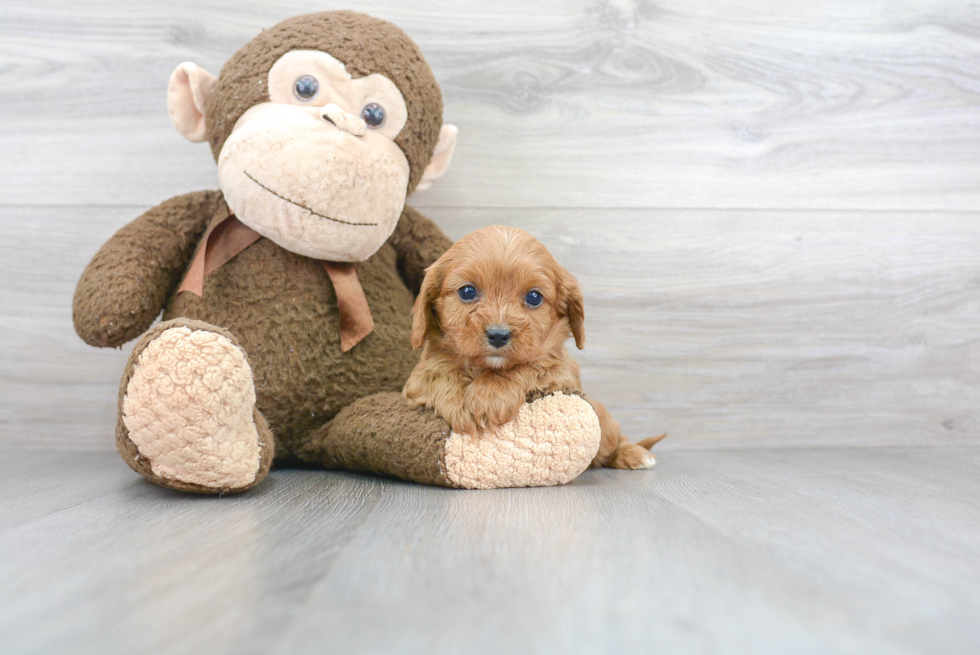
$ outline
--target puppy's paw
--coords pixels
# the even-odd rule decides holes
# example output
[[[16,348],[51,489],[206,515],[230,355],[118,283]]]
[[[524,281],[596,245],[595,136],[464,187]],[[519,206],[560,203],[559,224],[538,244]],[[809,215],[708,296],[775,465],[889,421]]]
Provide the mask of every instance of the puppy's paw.
[[[630,470],[639,470],[652,468],[656,463],[656,459],[654,455],[647,450],[646,443],[651,440],[645,440],[639,444],[627,443],[622,444],[614,453],[612,457],[606,466],[610,468],[614,468]],[[651,446],[660,438],[656,438],[654,442],[649,444]]]
[[[471,412],[467,408],[460,406],[450,408],[444,407],[436,408],[436,411],[449,425],[454,432],[461,434],[478,434],[481,430],[479,423]]]
[[[473,419],[481,432],[495,429],[511,421],[517,416],[522,404],[511,407],[505,406],[501,404],[489,404],[472,408],[473,412]]]
[[[524,404],[524,398],[514,389],[506,388],[495,393],[478,384],[473,384],[467,388],[464,400],[465,409],[469,413],[481,432],[495,429],[515,419]],[[457,430],[457,432],[466,433],[466,431]]]

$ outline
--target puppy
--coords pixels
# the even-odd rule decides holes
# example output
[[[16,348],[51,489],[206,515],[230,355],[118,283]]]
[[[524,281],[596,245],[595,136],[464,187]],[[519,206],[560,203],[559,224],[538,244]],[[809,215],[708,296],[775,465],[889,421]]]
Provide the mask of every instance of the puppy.
[[[493,225],[463,237],[428,269],[413,309],[412,346],[423,349],[420,361],[404,387],[404,396],[415,403],[434,409],[457,433],[476,434],[512,420],[526,400],[558,391],[582,394],[579,367],[568,355],[564,343],[572,335],[579,350],[584,346],[582,293],[575,278],[559,265],[542,244],[524,230]],[[620,426],[601,403],[588,399],[599,418],[602,442],[591,466],[630,469],[650,468],[656,461],[649,449],[664,436],[652,437],[633,445],[621,432]]]

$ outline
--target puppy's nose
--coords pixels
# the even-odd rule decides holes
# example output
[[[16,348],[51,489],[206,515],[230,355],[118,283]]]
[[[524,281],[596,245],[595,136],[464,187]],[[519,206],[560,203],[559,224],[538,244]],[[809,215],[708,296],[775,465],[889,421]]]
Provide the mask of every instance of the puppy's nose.
[[[492,327],[486,330],[487,339],[491,346],[498,349],[504,346],[509,342],[511,336],[511,332],[508,328]]]

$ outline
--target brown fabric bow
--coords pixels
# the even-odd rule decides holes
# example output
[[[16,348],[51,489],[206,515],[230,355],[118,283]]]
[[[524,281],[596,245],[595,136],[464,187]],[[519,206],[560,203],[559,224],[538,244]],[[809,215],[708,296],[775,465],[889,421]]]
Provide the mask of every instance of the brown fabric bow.
[[[215,226],[205,237],[205,245],[199,248],[177,292],[189,291],[202,298],[204,278],[261,238],[260,234],[244,224],[233,214]],[[373,318],[362,287],[359,282],[354,264],[325,261],[320,260],[332,282],[338,302],[340,321],[341,351],[346,352],[350,350],[374,329]]]

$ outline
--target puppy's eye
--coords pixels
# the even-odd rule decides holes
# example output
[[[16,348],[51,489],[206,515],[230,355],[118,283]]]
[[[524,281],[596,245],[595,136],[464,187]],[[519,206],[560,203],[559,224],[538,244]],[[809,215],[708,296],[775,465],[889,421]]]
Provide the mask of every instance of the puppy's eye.
[[[533,307],[538,307],[543,301],[543,296],[538,290],[533,290],[528,292],[525,298],[525,302],[528,306]]]
[[[469,302],[474,300],[477,296],[477,292],[474,286],[470,285],[465,285],[458,290],[458,295],[460,299],[464,302]]]
[[[317,96],[319,89],[319,84],[316,78],[309,75],[303,75],[295,81],[293,90],[296,97],[300,100],[304,102],[308,101]]]

